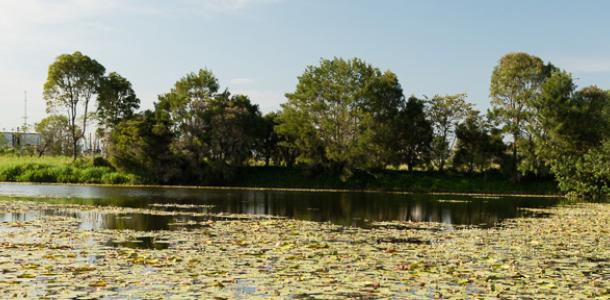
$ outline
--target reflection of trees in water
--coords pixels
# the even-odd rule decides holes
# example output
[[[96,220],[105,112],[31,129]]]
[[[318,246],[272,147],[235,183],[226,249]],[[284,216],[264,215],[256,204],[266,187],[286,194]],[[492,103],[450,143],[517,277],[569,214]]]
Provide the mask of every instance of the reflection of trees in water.
[[[503,219],[518,216],[518,207],[537,207],[556,204],[558,199],[515,198],[481,199],[464,196],[438,196],[371,193],[345,193],[215,190],[142,188],[112,188],[72,186],[53,188],[51,194],[66,194],[66,197],[92,197],[96,199],[66,199],[64,203],[99,205],[103,206],[146,207],[152,203],[175,204],[215,205],[209,211],[215,213],[224,212],[229,213],[271,215],[314,221],[330,221],[337,224],[348,225],[362,225],[367,221],[384,221],[388,220],[413,221],[429,221],[456,224],[493,224]],[[83,219],[82,229],[107,228],[142,230],[152,230],[169,229],[169,223],[176,222],[178,216],[161,216],[142,214],[117,215],[83,212],[77,215],[63,211],[54,210],[44,212],[45,215],[61,214]],[[11,220],[25,221],[29,218],[35,217],[36,211],[27,213],[10,215]],[[8,215],[0,215],[0,220],[10,221]],[[157,207],[153,209],[176,210],[171,207],[162,208]],[[184,222],[193,218],[182,217]],[[30,188],[38,189],[42,187],[35,186]]]

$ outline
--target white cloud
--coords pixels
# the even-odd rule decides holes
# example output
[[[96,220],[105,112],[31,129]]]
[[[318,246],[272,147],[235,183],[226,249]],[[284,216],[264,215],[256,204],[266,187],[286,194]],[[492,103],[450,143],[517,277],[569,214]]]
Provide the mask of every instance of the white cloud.
[[[56,54],[79,50],[96,49],[99,53],[112,42],[111,35],[105,33],[110,30],[118,30],[121,24],[118,19],[123,18],[127,20],[150,16],[159,17],[182,18],[186,14],[206,15],[245,12],[249,8],[259,5],[275,3],[283,0],[184,0],[162,1],[136,0],[0,0],[0,104],[5,110],[0,111],[0,127],[14,127],[21,123],[23,91],[27,89],[30,100],[29,113],[34,121],[44,115],[44,103],[41,98],[42,86],[46,77],[46,67]],[[263,109],[274,110],[283,97],[281,93],[255,91],[249,94]],[[243,89],[248,88],[255,81],[247,78],[236,78],[231,84]]]

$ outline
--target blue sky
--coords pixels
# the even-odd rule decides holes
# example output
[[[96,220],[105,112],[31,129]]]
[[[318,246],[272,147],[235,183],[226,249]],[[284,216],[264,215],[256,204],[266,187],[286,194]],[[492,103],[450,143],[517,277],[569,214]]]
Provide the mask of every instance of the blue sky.
[[[205,67],[211,69],[225,86],[236,92],[247,94],[266,112],[278,109],[285,93],[294,90],[297,78],[308,65],[315,64],[323,57],[359,57],[382,69],[390,69],[398,74],[406,95],[429,95],[467,92],[470,101],[483,110],[488,107],[489,81],[492,69],[502,54],[513,51],[527,51],[573,73],[579,86],[594,84],[606,89],[610,88],[610,1],[509,1],[291,0],[184,0],[163,1],[145,0],[1,0],[0,5],[0,128],[14,128],[22,123],[24,90],[28,91],[30,121],[39,121],[46,113],[41,91],[48,67],[57,55],[78,50],[98,60],[110,71],[117,71],[131,81],[145,108],[150,108],[159,94],[168,91],[175,81],[187,73]]]

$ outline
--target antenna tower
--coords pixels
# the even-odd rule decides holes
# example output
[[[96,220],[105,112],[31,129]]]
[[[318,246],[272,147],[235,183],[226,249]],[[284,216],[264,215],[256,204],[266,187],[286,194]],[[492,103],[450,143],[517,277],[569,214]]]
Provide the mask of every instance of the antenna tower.
[[[23,118],[24,122],[22,128],[22,129],[24,133],[27,132],[28,128],[28,124],[27,109],[27,91],[24,91],[24,114]]]

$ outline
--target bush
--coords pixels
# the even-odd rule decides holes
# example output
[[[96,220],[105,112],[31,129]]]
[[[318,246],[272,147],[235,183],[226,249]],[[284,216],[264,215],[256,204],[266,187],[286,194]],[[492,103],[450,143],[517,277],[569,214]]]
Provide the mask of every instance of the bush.
[[[71,166],[67,165],[69,166],[64,166],[56,167],[55,170],[56,175],[57,173],[56,182],[61,183],[77,183],[78,181],[75,175],[74,169]]]
[[[96,167],[106,167],[110,168],[114,170],[113,166],[111,164],[108,160],[103,157],[99,156],[97,156],[93,158],[93,166]]]
[[[0,171],[0,181],[17,181],[17,177],[22,173],[22,166],[18,165],[16,166],[11,166],[4,168]]]
[[[78,182],[83,183],[102,183],[102,177],[107,173],[113,172],[110,168],[106,167],[90,167],[82,170],[78,170],[79,175]]]
[[[81,158],[73,162],[70,158],[62,157],[55,157],[13,156],[0,156],[0,181],[17,182],[36,182],[59,183],[101,183],[118,184],[135,183],[136,179],[133,175],[118,172],[108,165],[108,161],[103,158],[99,157],[93,159]]]
[[[553,165],[560,188],[567,193],[570,198],[581,198],[598,201],[606,201],[610,200],[610,139],[602,147],[589,150],[583,157],[565,159],[565,164],[558,163]]]
[[[38,168],[33,168],[25,170],[22,174],[19,175],[16,181],[23,182],[56,182],[57,176],[53,169],[46,166],[41,166]]]
[[[124,184],[133,183],[134,179],[130,176],[125,174],[122,174],[117,172],[113,172],[111,173],[107,173],[102,176],[102,183],[107,184]]]

